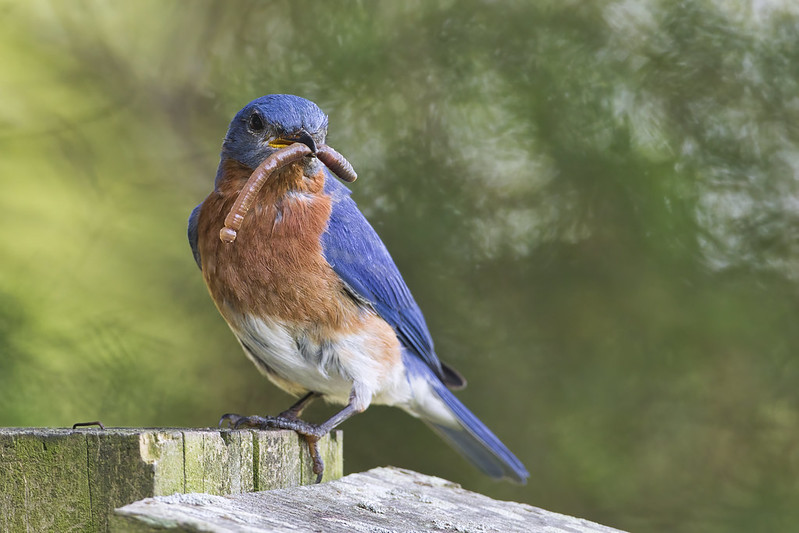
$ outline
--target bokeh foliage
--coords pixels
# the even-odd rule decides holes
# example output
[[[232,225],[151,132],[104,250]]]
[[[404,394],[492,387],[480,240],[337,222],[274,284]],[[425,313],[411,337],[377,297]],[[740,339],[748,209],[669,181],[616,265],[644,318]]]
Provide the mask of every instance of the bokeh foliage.
[[[348,472],[390,463],[446,477],[493,496],[525,502],[632,530],[715,532],[789,529],[799,521],[799,329],[796,325],[799,272],[799,47],[799,12],[790,2],[636,1],[440,2],[176,2],[5,2],[0,4],[0,228],[0,425],[62,425],[98,418],[113,426],[210,426],[222,412],[275,413],[291,400],[262,379],[244,357],[207,295],[184,238],[185,217],[212,187],[218,151],[228,120],[244,103],[265,93],[288,92],[315,100],[330,116],[329,143],[350,158],[362,178],[353,187],[355,197],[387,244],[425,312],[440,354],[472,380],[461,396],[525,462],[533,475],[526,488],[493,483],[474,471],[416,421],[394,409],[375,407],[344,425]],[[311,415],[321,419],[331,410],[317,407]]]

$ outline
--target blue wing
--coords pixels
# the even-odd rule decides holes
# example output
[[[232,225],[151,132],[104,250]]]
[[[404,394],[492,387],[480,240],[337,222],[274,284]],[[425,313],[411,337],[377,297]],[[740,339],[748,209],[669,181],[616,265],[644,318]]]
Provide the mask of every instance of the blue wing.
[[[198,266],[202,270],[201,259],[198,247],[198,218],[202,203],[201,203],[193,209],[188,220],[188,229],[187,231],[189,243],[195,260]]]
[[[415,301],[384,244],[350,197],[350,191],[326,170],[325,191],[332,199],[332,211],[327,230],[321,237],[323,252],[327,261],[358,299],[368,302],[383,319],[394,329],[403,345],[427,364],[438,376],[446,381],[450,371],[448,367],[443,368],[434,351],[433,342],[420,309]]]

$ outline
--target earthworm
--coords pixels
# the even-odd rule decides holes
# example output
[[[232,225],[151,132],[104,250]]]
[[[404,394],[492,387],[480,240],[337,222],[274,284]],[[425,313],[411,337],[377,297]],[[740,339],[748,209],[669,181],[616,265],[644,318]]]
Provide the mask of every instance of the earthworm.
[[[237,236],[237,232],[241,227],[245,216],[251,207],[256,197],[269,176],[281,167],[299,160],[313,152],[309,147],[300,143],[294,143],[273,153],[262,162],[252,173],[225,219],[224,227],[220,231],[220,239],[225,243],[233,243]]]
[[[318,159],[324,164],[337,176],[344,181],[348,182],[352,182],[357,179],[357,175],[350,163],[342,155],[332,148],[326,145],[320,145],[315,154]]]

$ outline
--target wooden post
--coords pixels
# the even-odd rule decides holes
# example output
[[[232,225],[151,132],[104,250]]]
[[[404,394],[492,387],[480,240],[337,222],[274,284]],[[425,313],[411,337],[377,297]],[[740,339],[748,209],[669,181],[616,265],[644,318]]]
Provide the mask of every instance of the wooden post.
[[[410,471],[388,467],[350,475],[325,484],[222,497],[203,494],[186,494],[152,498],[128,505],[118,510],[112,522],[114,530],[139,533],[155,533],[167,531],[217,533],[245,532],[249,533],[298,532],[323,531],[329,533],[417,531],[532,533],[622,533],[617,530],[585,520],[547,511],[521,503],[494,500],[486,496],[465,490],[455,483]]]
[[[96,429],[0,428],[0,531],[73,531],[104,532],[109,530],[109,519],[115,508],[149,497],[181,493],[200,492],[213,495],[234,494],[312,484],[315,478],[305,442],[292,431],[221,430],[209,429]],[[343,438],[341,432],[336,432],[319,442],[326,466],[323,482],[343,476]]]

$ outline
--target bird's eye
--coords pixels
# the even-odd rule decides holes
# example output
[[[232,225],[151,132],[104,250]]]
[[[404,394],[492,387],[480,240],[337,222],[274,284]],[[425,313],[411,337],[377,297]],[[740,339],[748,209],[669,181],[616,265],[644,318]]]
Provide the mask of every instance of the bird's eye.
[[[254,132],[260,132],[264,130],[265,126],[264,122],[261,116],[257,113],[253,113],[250,118],[248,124],[249,129]]]

